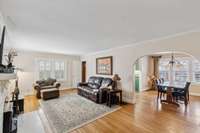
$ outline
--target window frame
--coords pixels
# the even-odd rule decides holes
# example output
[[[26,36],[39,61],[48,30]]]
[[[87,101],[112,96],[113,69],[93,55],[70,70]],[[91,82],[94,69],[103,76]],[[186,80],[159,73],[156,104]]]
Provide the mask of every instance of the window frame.
[[[36,73],[37,71],[37,77],[36,75],[37,80],[41,80],[49,78],[54,78],[58,80],[59,81],[65,81],[67,78],[66,74],[67,70],[67,68],[66,61],[62,59],[56,59],[42,58],[38,58],[40,59],[36,59],[36,64],[37,68]],[[41,61],[48,62],[49,62],[50,66],[50,76],[48,77],[41,78],[40,75],[40,70],[41,72],[40,66],[40,62],[43,62]],[[59,70],[62,71],[63,71],[63,78],[57,78],[56,75],[56,63],[59,63],[57,62],[65,64],[64,65],[63,70]],[[60,65],[59,67],[61,68]],[[44,64],[46,64],[45,62]],[[44,66],[45,68],[45,65]]]

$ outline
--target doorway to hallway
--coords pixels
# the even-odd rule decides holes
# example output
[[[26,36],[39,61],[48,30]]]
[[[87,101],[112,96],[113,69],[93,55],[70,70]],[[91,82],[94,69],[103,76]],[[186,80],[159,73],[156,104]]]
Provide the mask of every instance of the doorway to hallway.
[[[86,61],[82,61],[82,82],[86,82]]]

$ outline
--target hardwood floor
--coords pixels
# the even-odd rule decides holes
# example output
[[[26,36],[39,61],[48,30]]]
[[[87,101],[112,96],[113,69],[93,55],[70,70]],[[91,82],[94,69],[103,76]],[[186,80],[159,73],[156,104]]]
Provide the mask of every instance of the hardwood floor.
[[[200,133],[200,97],[191,96],[189,105],[186,108],[183,103],[179,108],[173,105],[162,104],[156,99],[157,93],[154,91],[147,91],[136,95],[138,104],[133,105],[129,104],[125,105],[119,110],[93,122],[76,130],[73,131],[73,133],[131,133]],[[40,107],[37,99],[33,96],[27,96],[25,99],[25,112],[28,112],[36,110]],[[76,92],[75,90],[69,91],[61,91],[61,95],[65,95],[68,93]]]
[[[37,98],[35,97],[37,96],[31,95],[27,96],[25,96],[24,101],[24,112],[26,113],[38,110],[39,106],[39,102]]]

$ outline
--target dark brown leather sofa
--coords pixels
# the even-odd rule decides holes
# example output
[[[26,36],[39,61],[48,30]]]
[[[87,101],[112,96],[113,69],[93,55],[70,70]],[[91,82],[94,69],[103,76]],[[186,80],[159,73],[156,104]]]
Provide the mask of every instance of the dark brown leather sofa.
[[[48,94],[51,95],[52,95],[53,92],[50,90],[54,90],[54,91],[56,95],[53,96],[56,97],[54,96],[59,97],[59,92],[58,94],[59,90],[60,87],[62,85],[55,80],[57,79],[52,79],[50,78],[46,80],[44,80],[36,81],[36,85],[35,83],[34,88],[36,91],[36,96],[37,98],[41,98],[41,91],[44,90],[49,90],[49,92],[52,92]],[[48,93],[46,92],[45,92],[46,94]]]
[[[107,91],[108,87],[112,87],[113,82],[114,81],[110,78],[97,77],[93,76],[94,77],[90,77],[87,83],[79,83],[78,86],[78,94],[91,100],[97,103],[105,103],[106,101]]]

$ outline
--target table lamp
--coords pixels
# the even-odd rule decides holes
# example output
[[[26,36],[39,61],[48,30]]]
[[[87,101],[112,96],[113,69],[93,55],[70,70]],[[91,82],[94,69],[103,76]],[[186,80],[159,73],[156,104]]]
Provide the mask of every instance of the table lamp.
[[[118,88],[117,83],[117,82],[121,80],[121,79],[118,74],[115,74],[112,79],[113,80],[113,84],[112,89],[114,90],[118,89],[117,86]]]

